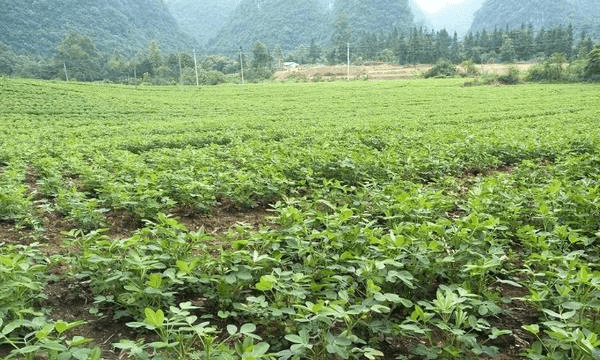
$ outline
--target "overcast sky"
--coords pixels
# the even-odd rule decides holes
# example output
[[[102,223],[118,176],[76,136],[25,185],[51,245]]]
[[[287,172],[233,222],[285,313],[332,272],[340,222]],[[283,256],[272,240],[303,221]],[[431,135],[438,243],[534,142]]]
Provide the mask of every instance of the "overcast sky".
[[[464,1],[466,0],[415,0],[419,5],[422,9],[428,12],[433,13],[442,8],[447,4],[459,3]]]

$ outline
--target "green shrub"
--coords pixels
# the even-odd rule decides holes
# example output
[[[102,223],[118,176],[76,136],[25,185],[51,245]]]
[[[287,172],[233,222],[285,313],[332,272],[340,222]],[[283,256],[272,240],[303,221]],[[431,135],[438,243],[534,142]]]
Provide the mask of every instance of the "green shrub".
[[[464,70],[464,74],[467,76],[478,76],[480,73],[480,71],[472,60],[467,60],[462,63],[461,66]]]
[[[199,81],[201,84],[208,85],[217,85],[225,82],[225,78],[224,74],[220,72],[215,70],[205,71],[201,70],[203,71],[199,71]]]
[[[518,68],[514,65],[510,65],[509,67],[508,65],[508,74],[498,76],[497,81],[498,82],[502,84],[509,85],[514,85],[520,83],[520,72]]]
[[[564,65],[567,61],[563,54],[556,53],[547,60],[542,64],[537,64],[531,67],[528,72],[527,76],[527,80],[539,82],[550,81],[550,82],[563,81]]]
[[[590,52],[587,65],[585,67],[584,71],[583,78],[588,81],[600,81],[600,45],[598,45]]]
[[[434,66],[424,74],[424,78],[441,77],[451,77],[457,75],[457,69],[455,65],[451,63],[447,60],[441,60]]]

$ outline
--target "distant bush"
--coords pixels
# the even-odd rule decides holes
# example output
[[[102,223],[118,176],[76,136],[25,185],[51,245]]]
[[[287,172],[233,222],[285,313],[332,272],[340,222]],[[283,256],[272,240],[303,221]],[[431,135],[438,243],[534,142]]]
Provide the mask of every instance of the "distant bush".
[[[456,76],[458,73],[456,66],[447,60],[441,60],[434,66],[424,74],[424,78],[441,77],[449,77]]]
[[[587,64],[584,69],[583,78],[587,81],[600,81],[600,44],[591,51],[589,55]]]
[[[463,74],[467,76],[478,76],[480,73],[480,71],[472,60],[468,60],[461,63],[461,67],[462,67],[464,71]]]
[[[506,85],[515,85],[521,82],[519,69],[514,65],[510,65],[509,67],[508,65],[508,73],[505,75],[499,75],[496,80],[498,83]]]
[[[222,72],[214,70],[206,71],[203,70],[198,72],[199,80],[200,84],[207,85],[217,85],[225,82],[225,76]]]
[[[259,82],[263,80],[271,79],[273,75],[273,71],[269,68],[252,68],[244,71],[244,75],[245,81],[253,83],[255,83]]]
[[[556,82],[563,81],[564,65],[567,61],[563,54],[557,52],[542,64],[536,64],[530,68],[527,74],[527,80],[532,81],[539,82],[543,82],[547,81],[552,82]]]

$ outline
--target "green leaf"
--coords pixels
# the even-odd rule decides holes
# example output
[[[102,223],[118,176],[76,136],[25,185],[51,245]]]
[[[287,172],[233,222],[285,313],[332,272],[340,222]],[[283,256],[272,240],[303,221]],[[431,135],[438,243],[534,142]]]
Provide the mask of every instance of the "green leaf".
[[[299,336],[295,334],[289,334],[284,336],[285,339],[293,343],[302,344],[304,343],[304,340]]]
[[[61,320],[60,320],[55,323],[54,327],[58,334],[62,334],[64,332],[68,329],[68,324],[65,322]]]
[[[229,335],[233,335],[237,333],[238,329],[237,326],[230,324],[226,326],[226,328]]]
[[[497,338],[501,336],[512,334],[512,331],[510,330],[500,330],[496,328],[492,328],[492,333],[487,337],[492,340]]]
[[[145,313],[146,317],[145,322],[155,327],[156,328],[162,328],[164,324],[164,315],[163,311],[159,309],[155,312],[150,308],[145,308]]]
[[[94,340],[90,338],[86,338],[81,336],[74,336],[72,339],[67,341],[67,344],[71,347],[75,347],[89,343],[93,341],[95,341]]]
[[[146,284],[150,287],[156,289],[160,288],[162,284],[162,275],[160,274],[154,273],[149,276],[149,279]]]
[[[563,320],[567,320],[574,316],[576,313],[576,311],[571,311],[560,314],[553,311],[549,309],[543,309],[543,312],[553,317],[555,317]]]
[[[42,340],[47,338],[54,328],[54,325],[52,324],[46,324],[42,329],[35,332],[35,335],[38,340]]]
[[[341,211],[338,218],[340,222],[344,222],[351,218],[353,215],[353,211],[350,209],[345,209]]]
[[[538,335],[540,330],[539,327],[540,326],[536,324],[533,324],[529,325],[523,325],[522,328],[530,332],[535,335]]]
[[[253,333],[256,329],[256,325],[252,323],[245,323],[247,324],[243,324],[240,329],[240,333],[244,334]]]
[[[565,302],[567,303],[562,303],[560,306],[565,309],[576,310],[580,310],[583,306],[583,304],[579,302]]]
[[[258,282],[255,286],[257,290],[263,291],[267,291],[273,289],[274,285],[277,283],[277,279],[272,275],[264,275],[260,277],[260,282]]]
[[[263,355],[267,352],[270,346],[268,343],[264,342],[260,342],[254,346],[253,353],[253,354],[258,356]]]
[[[4,336],[8,335],[18,328],[25,324],[27,322],[24,320],[15,320],[5,325],[0,334]],[[0,318],[0,327],[2,322],[2,318]]]
[[[86,360],[100,360],[102,355],[102,351],[101,351],[100,347],[96,346],[97,347],[92,348],[88,356],[88,359]]]
[[[363,349],[364,351],[363,355],[368,359],[372,360],[376,358],[377,357],[383,357],[384,355],[384,353],[378,350],[372,348],[366,347],[368,348]]]

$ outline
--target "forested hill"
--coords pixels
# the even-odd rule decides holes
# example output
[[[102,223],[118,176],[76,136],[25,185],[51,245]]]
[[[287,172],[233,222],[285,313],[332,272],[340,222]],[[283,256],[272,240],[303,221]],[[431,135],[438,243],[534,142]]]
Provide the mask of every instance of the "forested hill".
[[[402,31],[407,30],[413,25],[413,15],[408,0],[336,0],[334,6],[335,14],[344,14],[348,15],[350,28],[355,32],[373,32],[380,31],[389,32],[395,29]]]
[[[18,1],[4,1],[0,13],[0,42],[4,43],[16,51],[29,54],[51,54],[66,34],[73,31],[87,35],[93,40],[101,52],[111,53],[118,49],[126,53],[130,53],[138,49],[145,49],[151,40],[158,40],[164,50],[174,50],[192,47],[196,42],[193,38],[181,32],[176,21],[161,0],[20,0]]]
[[[293,0],[241,0],[238,6],[231,14],[227,22],[207,45],[211,51],[222,52],[238,51],[239,47],[249,48],[256,42],[262,42],[270,46],[278,45],[285,50],[293,49],[301,45],[307,45],[314,41],[323,44],[329,44],[334,34],[336,21],[342,14],[346,17],[348,26],[353,34],[370,33],[379,31],[390,32],[396,29],[401,30],[408,30],[413,24],[413,15],[407,0],[307,0],[303,1]],[[169,0],[190,2],[192,0]]]
[[[596,37],[600,37],[600,7],[597,0],[530,0],[526,1],[518,0],[486,0],[480,9],[476,12],[471,29],[473,31],[478,31],[484,29],[491,30],[497,27],[502,28],[506,27],[515,28],[525,24],[530,24],[537,29],[571,24],[577,32],[583,31]]]
[[[230,15],[242,0],[164,0],[171,13],[177,20],[182,30],[197,39],[203,44],[215,37],[220,29],[227,24]]]
[[[461,37],[467,33],[471,27],[476,11],[480,9],[484,2],[484,0],[467,0],[461,3],[449,5],[443,8],[437,12],[429,15],[430,22],[435,30],[445,29],[450,33],[456,32]]]
[[[431,28],[432,26],[429,17],[426,13],[418,4],[415,0],[409,0],[409,4],[411,11],[413,15],[413,20],[416,26],[419,27]]]
[[[321,0],[242,0],[230,16],[229,20],[226,24],[208,44],[210,50],[225,53],[241,48],[249,48],[256,42],[263,42],[271,46],[278,45],[285,49],[291,49],[303,44],[308,44],[313,40],[324,40],[327,36],[329,27],[326,11]]]

